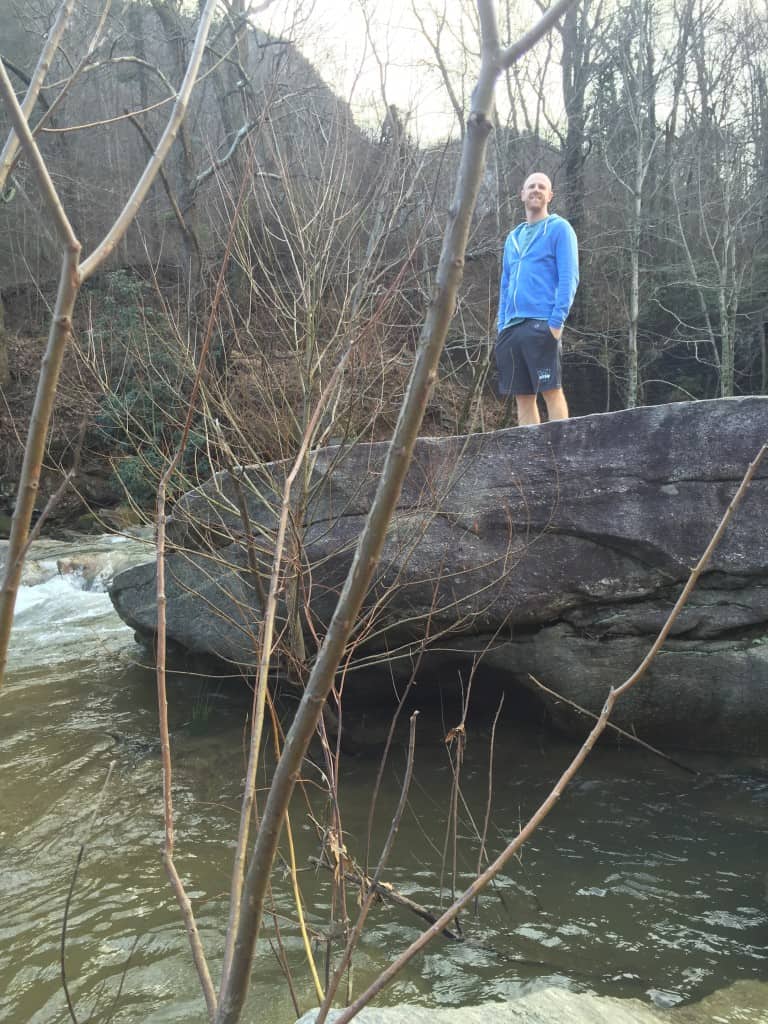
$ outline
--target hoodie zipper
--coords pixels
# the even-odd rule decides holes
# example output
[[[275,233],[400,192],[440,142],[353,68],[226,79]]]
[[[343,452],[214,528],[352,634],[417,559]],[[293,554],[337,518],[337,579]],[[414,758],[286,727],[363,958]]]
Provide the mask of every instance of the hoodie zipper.
[[[520,272],[522,268],[522,260],[529,251],[534,242],[540,237],[542,237],[547,233],[549,216],[545,218],[544,227],[542,231],[533,235],[525,249],[522,251],[513,232],[512,242],[519,256],[516,275],[515,284],[512,297],[513,305],[513,316],[517,315],[517,292],[519,281]],[[507,319],[510,319],[508,314]]]

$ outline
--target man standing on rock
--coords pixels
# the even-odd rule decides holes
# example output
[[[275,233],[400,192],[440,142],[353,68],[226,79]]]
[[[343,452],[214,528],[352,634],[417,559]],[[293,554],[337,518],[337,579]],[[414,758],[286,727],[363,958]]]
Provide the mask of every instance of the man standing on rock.
[[[550,420],[568,418],[568,408],[562,385],[561,351],[563,326],[570,310],[579,280],[577,239],[574,230],[564,218],[549,212],[549,204],[553,197],[551,180],[544,174],[536,171],[525,180],[521,193],[526,219],[508,235],[504,248],[498,318],[498,335],[495,350],[500,392],[504,396],[515,395],[519,426],[540,423],[537,396],[542,393]]]

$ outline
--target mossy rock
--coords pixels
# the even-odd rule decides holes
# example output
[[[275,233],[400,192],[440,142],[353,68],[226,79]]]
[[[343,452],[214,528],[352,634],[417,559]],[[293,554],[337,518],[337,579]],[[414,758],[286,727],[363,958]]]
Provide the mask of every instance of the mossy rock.
[[[102,509],[98,514],[99,523],[102,527],[106,526],[120,530],[138,526],[143,526],[147,520],[136,506],[126,503],[121,503],[109,509]]]
[[[101,534],[104,530],[103,525],[96,514],[89,511],[72,519],[68,526],[73,531],[77,533],[88,534]]]

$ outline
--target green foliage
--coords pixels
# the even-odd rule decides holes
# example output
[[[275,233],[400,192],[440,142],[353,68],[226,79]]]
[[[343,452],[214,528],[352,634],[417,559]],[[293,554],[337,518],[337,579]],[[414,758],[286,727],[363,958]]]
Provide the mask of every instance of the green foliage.
[[[172,329],[151,303],[152,295],[146,283],[122,268],[106,275],[92,298],[91,346],[97,357],[103,389],[91,439],[93,445],[113,457],[116,477],[132,500],[142,506],[154,500],[160,475],[179,444],[186,415],[186,397],[191,383],[192,371]],[[192,429],[179,472],[172,481],[169,495],[190,485],[187,473],[195,481],[210,474],[204,434]]]
[[[157,491],[157,485],[163,469],[163,460],[157,452],[152,450],[133,456],[129,456],[118,461],[115,470],[117,476],[125,491],[140,505],[146,505],[151,503]]]

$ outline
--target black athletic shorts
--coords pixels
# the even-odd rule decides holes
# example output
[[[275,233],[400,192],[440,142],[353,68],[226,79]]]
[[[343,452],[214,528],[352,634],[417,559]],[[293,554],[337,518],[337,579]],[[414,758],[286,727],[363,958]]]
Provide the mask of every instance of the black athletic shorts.
[[[554,337],[546,320],[529,319],[505,328],[499,333],[495,348],[495,355],[499,379],[499,390],[502,395],[529,395],[562,387],[561,342]]]

